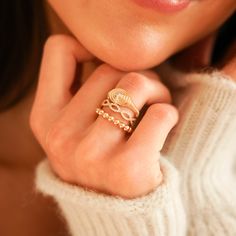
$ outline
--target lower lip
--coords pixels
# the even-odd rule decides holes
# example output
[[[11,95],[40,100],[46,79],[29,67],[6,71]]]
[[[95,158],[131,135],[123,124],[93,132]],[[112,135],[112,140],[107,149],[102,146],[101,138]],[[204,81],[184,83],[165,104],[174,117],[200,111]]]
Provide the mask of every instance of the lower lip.
[[[132,0],[135,2],[139,5],[143,7],[150,8],[158,11],[165,12],[176,12],[180,11],[184,9],[188,6],[191,1],[192,0]]]

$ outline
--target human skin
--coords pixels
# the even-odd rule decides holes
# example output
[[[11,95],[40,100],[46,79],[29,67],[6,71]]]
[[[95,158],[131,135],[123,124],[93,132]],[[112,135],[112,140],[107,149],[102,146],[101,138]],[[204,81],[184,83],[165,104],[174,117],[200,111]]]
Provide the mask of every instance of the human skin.
[[[63,35],[52,36],[47,41],[45,45],[36,97],[30,119],[31,128],[39,142],[44,149],[56,174],[65,181],[98,191],[127,198],[134,198],[148,193],[158,186],[162,181],[162,174],[159,163],[160,151],[168,134],[178,120],[178,112],[171,103],[171,96],[168,90],[160,81],[157,75],[148,69],[159,64],[175,53],[214,32],[234,10],[236,5],[234,0],[220,1],[207,0],[203,1],[195,1],[185,10],[176,14],[163,14],[140,8],[128,2],[117,1],[113,2],[103,1],[73,1],[63,2],[56,0],[49,0],[51,5],[61,19],[70,30],[74,37]],[[95,110],[106,96],[107,92],[116,86],[126,89],[140,110],[144,104],[149,105],[146,113],[131,136],[126,136],[124,132],[101,117],[95,114]],[[84,63],[92,60],[96,57],[105,63],[97,67],[75,94],[70,93],[70,88],[74,80],[76,68],[76,63]],[[234,72],[231,61],[224,69],[230,75],[234,78]],[[203,15],[209,16],[202,20]],[[195,27],[200,23],[200,27]],[[112,113],[104,108],[107,112]]]
[[[201,39],[213,32],[235,11],[236,5],[235,0],[195,0],[185,9],[176,13],[165,13],[140,7],[129,0],[118,0],[112,1],[102,0],[98,1],[94,0],[70,0],[66,1],[54,0],[47,0],[65,24],[82,44],[87,49],[94,55],[103,61],[118,69],[126,71],[130,71],[150,68],[159,64],[175,53]]]
[[[17,105],[5,112],[0,114],[0,171],[1,189],[4,194],[0,194],[0,207],[2,209],[1,224],[1,230],[2,235],[55,235],[59,234],[64,235],[60,226],[61,221],[59,221],[52,205],[50,205],[48,199],[44,200],[39,194],[35,195],[33,191],[34,172],[36,164],[45,156],[44,152],[35,141],[28,127],[28,118],[35,92],[35,87],[31,92]],[[174,20],[169,22],[178,26],[178,34],[173,38],[178,41],[180,45],[184,45],[184,41],[186,41],[186,46],[192,43],[205,35],[207,35],[227,17],[232,12],[235,7],[233,1],[215,1],[203,0],[204,4],[208,3],[210,7],[207,11],[212,11],[213,14],[208,15],[202,21],[203,10],[198,12],[197,19],[193,22],[201,23],[199,28],[196,28],[194,24],[189,21],[194,18],[188,17],[187,23],[194,25],[194,32],[190,28],[188,34],[199,33],[198,37],[193,36],[192,42],[185,40],[180,42],[185,34],[186,27],[180,27]],[[132,62],[133,58],[133,54],[126,53],[130,46],[136,46],[130,43],[128,47],[123,43],[110,54],[111,57],[104,57],[113,49],[108,46],[105,48],[100,48],[100,42],[102,38],[98,41],[94,41],[92,46],[88,40],[86,46],[92,50],[94,44],[94,53],[98,50],[101,55],[101,60],[108,64],[112,64],[120,61],[123,63],[122,59],[119,59],[119,55],[125,51],[125,61],[128,64],[119,66],[128,68]],[[170,52],[170,47],[176,47],[176,51],[180,50],[177,45],[173,45],[174,40],[168,38],[168,41],[172,40],[171,44],[164,44],[156,49],[157,53],[144,54],[144,46],[139,52],[143,61],[139,60],[139,63],[144,63],[148,66],[149,57],[156,57],[150,61],[157,59],[154,64],[158,65],[165,58],[174,53],[174,51]],[[54,42],[47,47],[57,60],[57,54],[53,52],[53,48],[59,50],[59,54],[64,58],[69,50],[72,55],[69,49],[71,44],[62,38],[58,37],[49,40]],[[95,39],[102,35],[93,29],[95,26],[90,21],[90,29],[86,28],[88,24],[83,23],[80,27],[84,27],[81,33],[75,24],[72,33],[77,37],[74,37],[82,42],[82,36],[83,30],[86,30],[89,38],[91,38],[93,33]],[[147,153],[145,156],[135,155],[130,151],[128,157],[129,163],[126,164],[127,175],[131,175],[131,171],[136,164],[139,163],[140,158],[147,158]],[[234,59],[225,61],[226,66],[222,68],[226,74],[231,75],[236,81],[236,63]],[[38,125],[38,129],[44,128],[43,117],[47,117],[47,112],[42,113],[35,110],[34,118],[31,122],[34,126]],[[52,33],[56,34],[61,33],[72,34],[58,22],[60,19],[52,19]],[[76,22],[76,24],[80,24],[80,20],[84,22],[82,15],[71,10],[67,14],[67,18],[73,17],[74,20],[67,19],[68,23],[67,26],[71,27],[72,22]],[[57,82],[60,82],[60,71],[56,75],[48,80],[55,79],[56,86],[50,89],[49,84],[45,85],[48,92],[53,98],[56,94]],[[54,8],[60,10],[61,19],[65,21],[66,12],[62,13],[62,8],[65,9],[66,1],[54,1]],[[86,81],[95,69],[92,62],[88,69],[89,73],[83,73],[82,80]],[[173,20],[174,14],[166,14],[152,13],[157,15],[156,20],[172,18]],[[94,169],[98,166],[105,174],[108,166],[104,165],[105,161],[100,163],[101,159],[95,164]],[[97,128],[104,130],[107,135],[110,134],[109,123],[104,123]],[[172,26],[161,24],[162,32],[167,38],[169,34],[164,31]],[[147,192],[160,183],[160,178],[151,186],[147,186],[144,192]],[[189,53],[180,59],[184,62],[184,68],[189,60]],[[138,182],[140,174],[145,173],[146,169],[137,172],[138,176],[133,176],[134,180]],[[129,193],[129,196],[137,196],[141,193],[136,188],[136,192]],[[48,155],[52,163],[58,163],[57,157],[52,157]],[[123,191],[122,186],[123,183],[125,188],[127,183],[118,182],[119,190]],[[158,161],[153,173],[158,175]],[[37,138],[42,133],[34,128]],[[137,58],[131,66],[135,72],[136,63]],[[186,24],[185,16],[181,13],[177,13],[182,15],[184,19],[178,18]],[[45,70],[50,73],[52,68],[49,65]],[[99,188],[102,179],[98,179],[99,183],[95,186]],[[232,47],[231,55],[235,56],[235,51]],[[109,39],[108,34],[103,43],[106,47],[106,39]],[[108,71],[100,74],[107,77]],[[126,49],[120,52],[119,47],[121,46]],[[84,157],[89,157],[90,153],[84,153]],[[156,129],[156,126],[150,125],[150,129]],[[79,182],[75,176],[73,176],[74,182]],[[116,194],[113,188],[108,192]],[[143,159],[143,163],[149,163],[147,159]],[[29,69],[35,65],[33,60],[31,66],[30,64]],[[201,28],[207,22],[208,27]],[[113,148],[111,157],[115,154]],[[156,160],[151,156],[150,154],[150,160]],[[154,135],[149,139],[155,140]],[[100,0],[101,5],[101,8],[104,1]],[[160,122],[159,118],[156,118],[156,122]],[[88,65],[91,61],[82,64]],[[98,101],[96,96],[93,101]],[[47,106],[42,106],[43,111]],[[81,4],[80,0],[75,4]],[[73,1],[67,2],[71,5]],[[197,44],[192,47],[196,49]],[[61,67],[57,65],[56,70]],[[26,74],[24,78],[29,78]],[[76,123],[80,120],[76,118]],[[155,158],[159,157],[155,153]],[[146,38],[142,38],[142,43],[145,39]],[[86,109],[88,105],[84,104]],[[74,110],[79,109],[76,106]],[[67,168],[70,168],[67,162]],[[89,178],[89,175],[83,178]],[[196,50],[193,51],[195,56]],[[114,77],[115,72],[111,75]],[[132,59],[128,62],[128,58]],[[44,139],[40,139],[44,143]],[[140,44],[137,48],[140,49]],[[203,50],[204,55],[206,50]],[[62,144],[61,148],[65,147]],[[117,193],[122,195],[122,192]],[[213,12],[212,6],[215,10]],[[145,34],[138,34],[145,36]],[[128,36],[125,31],[125,35]],[[84,37],[86,36],[84,31]],[[188,52],[193,50],[187,50]]]

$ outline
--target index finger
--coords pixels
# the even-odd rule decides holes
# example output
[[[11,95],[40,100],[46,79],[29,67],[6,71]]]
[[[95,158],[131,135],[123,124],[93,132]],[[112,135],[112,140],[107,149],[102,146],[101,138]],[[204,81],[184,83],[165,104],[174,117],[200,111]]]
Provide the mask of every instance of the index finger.
[[[35,100],[36,100],[35,106],[41,106],[45,108],[54,112],[61,109],[68,101],[71,97],[70,91],[70,87],[74,79],[77,63],[90,60],[92,56],[77,40],[69,36],[65,35],[55,35],[50,37],[49,37],[45,44],[39,76],[38,86]]]
[[[93,57],[77,40],[70,36],[64,35],[56,35],[49,37],[45,44],[40,69],[38,85],[34,102],[33,107],[31,111],[30,120],[31,126],[40,126],[41,133],[45,133],[48,126],[52,120],[56,117],[58,113],[70,100],[72,96],[70,89],[73,82],[75,78],[76,73],[76,69],[79,62],[91,60]]]

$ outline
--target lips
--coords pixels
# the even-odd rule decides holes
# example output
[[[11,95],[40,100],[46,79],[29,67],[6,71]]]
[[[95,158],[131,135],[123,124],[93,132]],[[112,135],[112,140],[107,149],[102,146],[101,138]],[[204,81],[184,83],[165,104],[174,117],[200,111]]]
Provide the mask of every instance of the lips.
[[[140,6],[142,7],[149,8],[159,11],[168,13],[169,12],[176,12],[180,11],[184,9],[188,6],[191,1],[192,0],[132,0]]]

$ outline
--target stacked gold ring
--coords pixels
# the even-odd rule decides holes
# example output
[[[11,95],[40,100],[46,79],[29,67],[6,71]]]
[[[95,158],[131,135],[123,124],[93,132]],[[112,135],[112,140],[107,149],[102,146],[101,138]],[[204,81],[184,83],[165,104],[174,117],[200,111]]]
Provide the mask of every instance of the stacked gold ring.
[[[135,105],[131,98],[125,90],[120,88],[114,88],[116,89],[112,89],[109,93],[108,91],[108,99],[109,99],[114,103],[118,105],[123,106],[128,108],[134,112],[137,118],[139,115],[139,111],[137,107]]]
[[[121,128],[125,131],[129,133],[133,131],[132,127],[134,123],[139,115],[139,111],[137,107],[135,105],[131,98],[125,90],[120,88],[115,88],[108,92],[107,97],[103,102],[101,106],[108,106],[112,111],[119,112],[123,118],[127,121],[129,121],[130,125],[123,122],[117,119],[116,119],[112,116],[104,111],[103,109],[99,108],[96,109],[96,113],[109,121],[113,122],[113,123]],[[132,111],[135,115],[135,117],[131,117],[128,113],[121,109],[120,106],[127,108]]]
[[[110,99],[105,99],[102,104],[102,106],[107,107],[108,107],[113,111],[117,113],[121,113],[120,114],[122,117],[124,119],[129,122],[130,122],[130,125],[133,126],[135,121],[136,121],[136,118],[130,116],[130,114],[126,111],[121,109],[121,107],[117,104],[110,101],[108,100]]]
[[[128,125],[127,125],[119,120],[114,118],[114,117],[110,115],[103,110],[99,108],[97,108],[96,111],[96,113],[109,121],[113,122],[114,124],[119,126],[119,128],[123,128],[124,130],[125,131],[129,133],[133,132],[132,131],[132,128]]]

